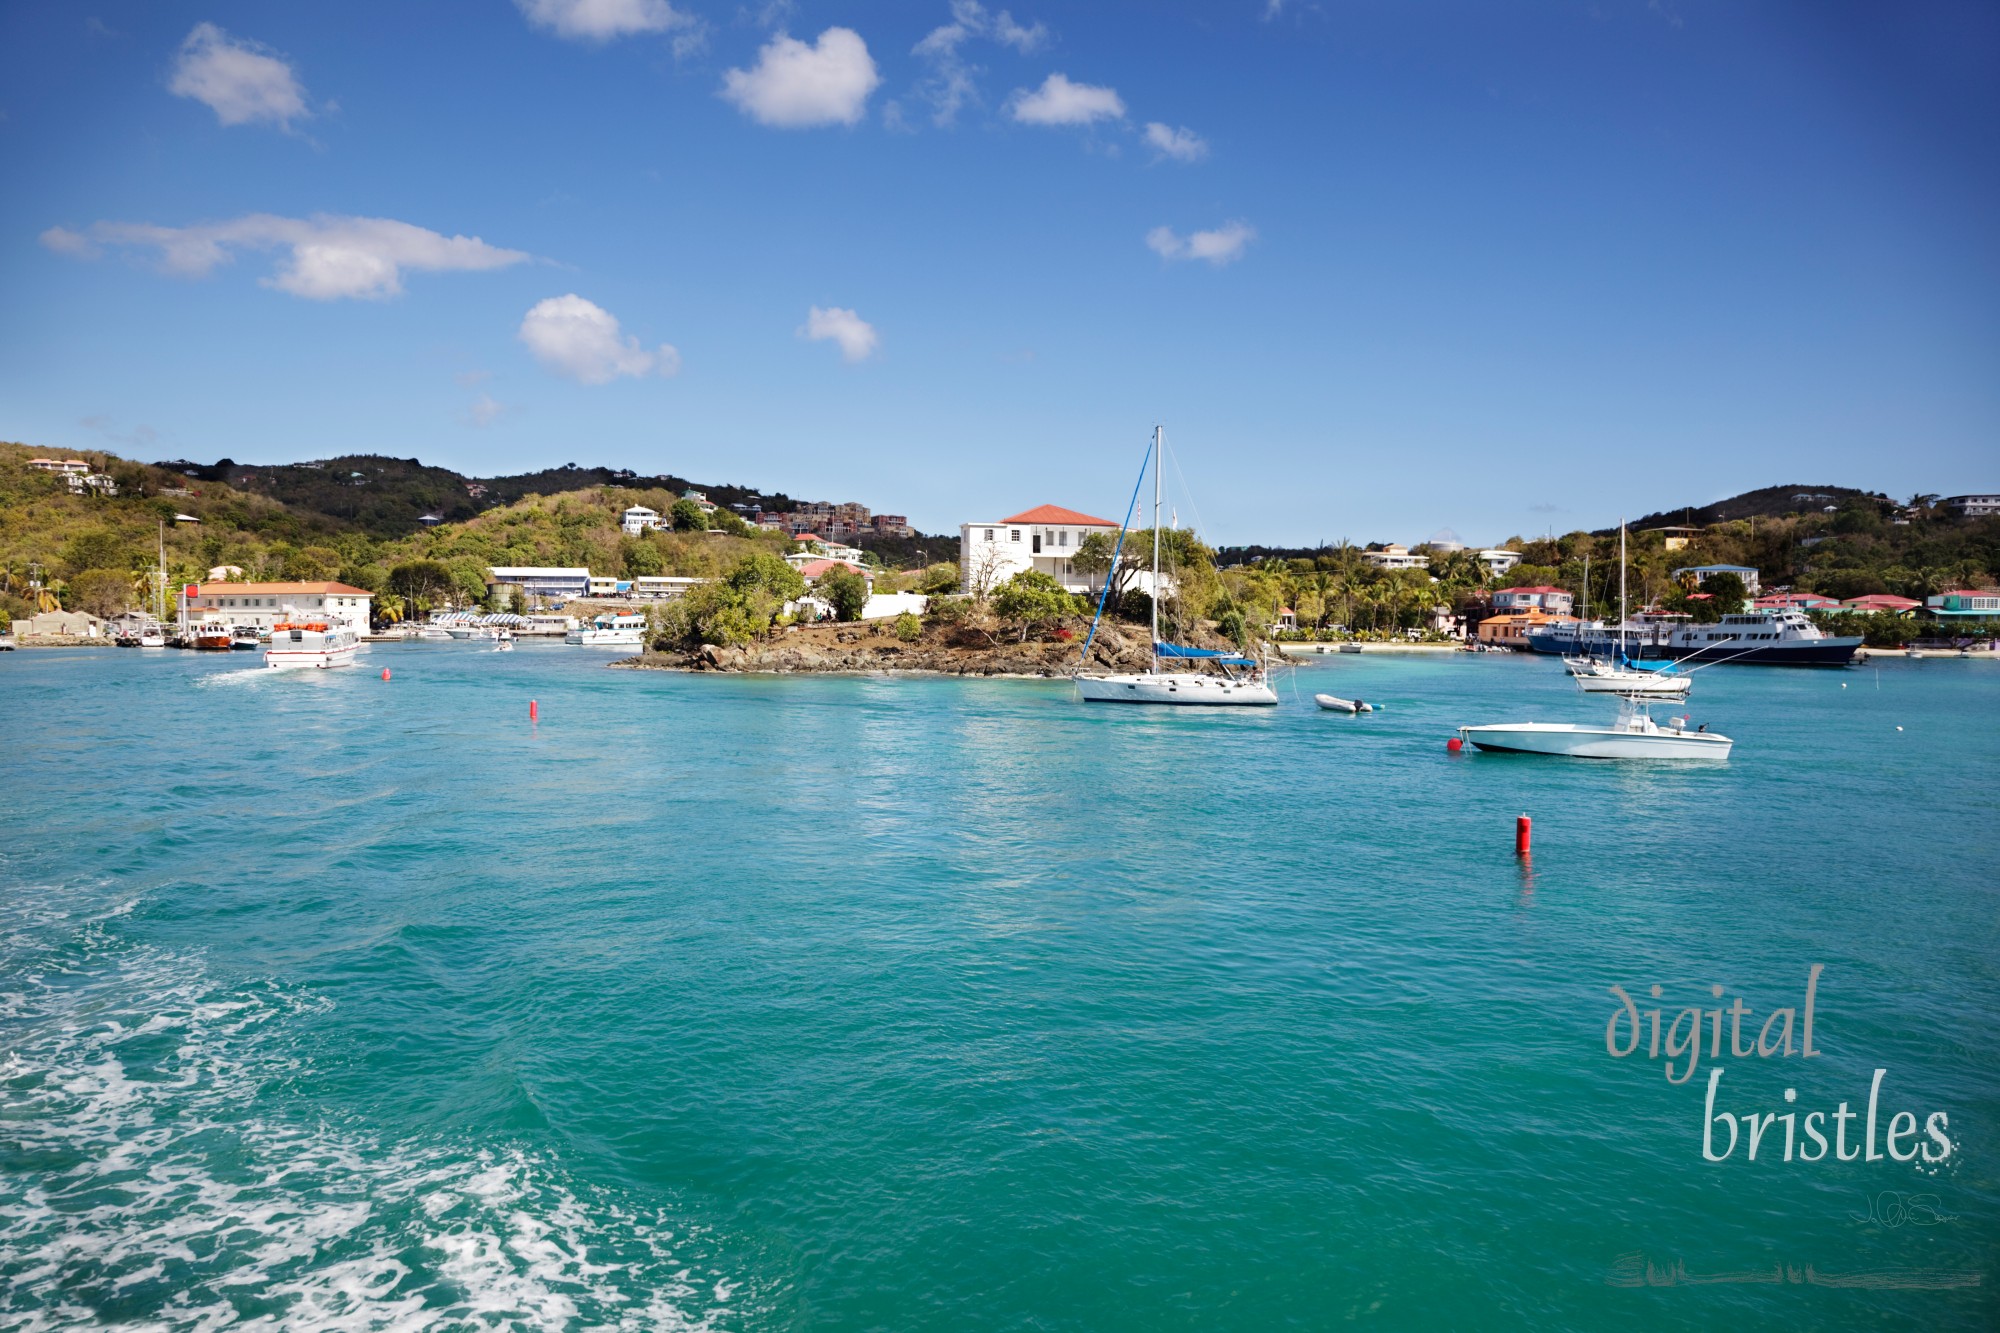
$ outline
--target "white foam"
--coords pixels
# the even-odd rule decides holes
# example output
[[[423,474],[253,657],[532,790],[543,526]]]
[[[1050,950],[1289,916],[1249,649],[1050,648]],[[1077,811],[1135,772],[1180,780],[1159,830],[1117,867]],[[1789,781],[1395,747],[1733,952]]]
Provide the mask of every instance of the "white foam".
[[[473,1146],[451,1142],[385,1143],[357,1129],[279,1120],[257,1112],[260,1091],[300,1069],[287,1041],[291,1017],[327,1007],[325,999],[271,985],[222,991],[195,958],[107,941],[74,927],[66,945],[29,948],[19,935],[0,945],[0,969],[23,979],[0,1002],[8,1053],[0,1069],[0,1116],[23,1158],[52,1165],[0,1178],[0,1326],[28,1331],[106,1324],[152,1330],[715,1329],[737,1319],[739,1279],[704,1271],[708,1242],[702,1231],[571,1179],[559,1164],[518,1146]],[[155,1051],[163,1033],[177,1038],[172,1057],[139,1059],[130,1042]]]

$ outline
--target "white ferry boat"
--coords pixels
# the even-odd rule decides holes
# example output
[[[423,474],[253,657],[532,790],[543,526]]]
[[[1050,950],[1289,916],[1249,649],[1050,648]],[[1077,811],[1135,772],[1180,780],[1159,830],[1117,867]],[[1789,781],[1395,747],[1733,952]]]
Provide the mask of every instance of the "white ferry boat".
[[[270,646],[264,654],[266,669],[327,668],[353,665],[359,646],[358,636],[350,629],[320,621],[279,622],[272,627]]]
[[[647,620],[643,613],[630,612],[600,614],[586,625],[580,625],[566,632],[564,643],[574,646],[642,647]]]
[[[1636,660],[1670,660],[1753,665],[1845,666],[1862,643],[1861,636],[1830,637],[1797,609],[1775,609],[1725,615],[1716,623],[1692,623],[1686,616],[1672,613],[1640,613],[1621,626],[1595,622],[1564,621],[1526,635],[1525,643],[1533,652],[1571,657],[1610,656],[1620,651],[1621,635],[1625,655]]]

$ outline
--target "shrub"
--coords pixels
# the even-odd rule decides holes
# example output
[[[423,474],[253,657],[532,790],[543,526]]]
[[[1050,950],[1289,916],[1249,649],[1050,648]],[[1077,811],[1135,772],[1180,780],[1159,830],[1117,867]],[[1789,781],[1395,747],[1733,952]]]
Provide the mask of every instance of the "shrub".
[[[922,631],[922,622],[915,614],[905,612],[896,617],[893,625],[896,638],[905,643],[914,643],[920,638]]]

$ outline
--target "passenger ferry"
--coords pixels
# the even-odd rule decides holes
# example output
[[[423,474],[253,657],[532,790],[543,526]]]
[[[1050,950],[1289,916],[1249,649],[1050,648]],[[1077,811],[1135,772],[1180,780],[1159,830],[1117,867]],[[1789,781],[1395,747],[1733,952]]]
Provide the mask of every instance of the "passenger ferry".
[[[579,625],[565,633],[564,643],[574,646],[601,646],[642,647],[647,620],[645,614],[635,612],[601,613],[587,625]]]
[[[218,622],[206,621],[196,625],[189,638],[194,648],[201,650],[212,650],[229,651],[232,645],[232,632],[230,626]]]
[[[270,669],[327,668],[353,665],[359,646],[358,636],[350,629],[320,621],[279,622],[272,627],[270,647],[265,652],[265,666]]]
[[[1624,654],[1635,660],[1698,660],[1702,662],[1759,665],[1839,666],[1848,664],[1863,641],[1860,636],[1829,637],[1801,611],[1787,608],[1726,615],[1717,623],[1699,624],[1678,613],[1640,613],[1622,628]],[[1578,657],[1610,656],[1620,649],[1620,627],[1599,622],[1564,621],[1531,631],[1524,637],[1527,648],[1538,653]]]

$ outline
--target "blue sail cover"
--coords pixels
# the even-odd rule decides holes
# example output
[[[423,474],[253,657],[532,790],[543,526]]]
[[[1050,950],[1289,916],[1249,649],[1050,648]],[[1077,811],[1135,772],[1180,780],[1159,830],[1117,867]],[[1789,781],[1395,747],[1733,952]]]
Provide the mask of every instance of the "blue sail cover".
[[[1672,661],[1646,662],[1623,657],[1622,662],[1625,669],[1664,674],[1672,674],[1677,672],[1678,664]]]
[[[1222,665],[1233,666],[1254,667],[1258,664],[1254,659],[1226,653],[1218,650],[1210,650],[1156,641],[1153,646],[1155,656],[1161,658],[1218,660]]]

